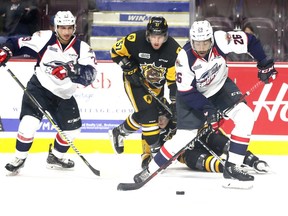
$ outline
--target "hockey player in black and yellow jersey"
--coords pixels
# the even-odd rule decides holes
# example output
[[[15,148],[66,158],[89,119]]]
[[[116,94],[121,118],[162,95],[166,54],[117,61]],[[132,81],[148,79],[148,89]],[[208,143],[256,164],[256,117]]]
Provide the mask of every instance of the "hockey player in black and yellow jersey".
[[[196,141],[193,148],[189,149],[189,148],[181,155],[180,155],[177,160],[184,164],[192,170],[197,171],[210,172],[223,173],[223,164],[214,156],[207,150],[204,147],[199,141]],[[202,138],[201,136],[201,141],[217,155],[220,157],[226,154],[230,144],[229,138],[226,135],[223,129],[220,129],[216,131],[212,130],[206,134]],[[254,154],[249,150],[247,150],[243,162],[242,167],[245,172],[254,173],[259,173],[264,174],[269,172],[270,168],[268,164],[263,160],[261,160]],[[167,116],[163,111],[159,118],[158,124],[161,129],[160,136],[160,142],[162,146],[167,140],[172,138],[175,134],[177,129]],[[143,146],[143,151],[146,156],[151,155],[142,161],[142,168],[145,169],[148,165],[151,159],[152,159],[152,155],[147,146]],[[224,159],[221,160],[225,161]]]
[[[111,59],[121,67],[123,71],[123,80],[126,93],[135,111],[126,118],[124,122],[109,132],[110,137],[114,150],[119,154],[123,153],[124,149],[124,144],[123,139],[128,135],[142,128],[142,144],[148,144],[152,152],[157,151],[160,147],[160,129],[158,125],[159,107],[161,105],[157,99],[163,98],[164,94],[164,85],[167,84],[169,91],[169,98],[171,102],[171,116],[175,117],[176,110],[175,101],[176,90],[175,73],[175,62],[177,55],[182,48],[172,37],[168,35],[168,28],[167,21],[162,17],[151,17],[147,25],[146,29],[133,32],[116,42],[111,49]]]

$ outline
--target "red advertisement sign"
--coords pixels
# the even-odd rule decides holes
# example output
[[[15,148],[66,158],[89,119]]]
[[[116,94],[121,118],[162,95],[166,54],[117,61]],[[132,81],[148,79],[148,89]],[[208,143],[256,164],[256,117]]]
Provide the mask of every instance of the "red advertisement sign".
[[[270,84],[262,84],[256,89],[248,96],[246,98],[247,103],[254,113],[255,121],[255,125],[253,131],[253,135],[288,135],[288,65],[279,63],[275,65],[275,67],[279,73],[276,80]],[[257,73],[258,71],[255,63],[253,64],[229,64],[229,77],[236,82],[241,91],[244,93],[248,91],[259,81],[257,77]],[[230,132],[233,126],[231,122],[226,122],[224,126],[228,133]]]

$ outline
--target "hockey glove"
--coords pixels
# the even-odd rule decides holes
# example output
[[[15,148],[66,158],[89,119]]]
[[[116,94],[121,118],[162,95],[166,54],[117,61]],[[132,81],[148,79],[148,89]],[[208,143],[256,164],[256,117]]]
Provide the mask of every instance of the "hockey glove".
[[[221,113],[214,107],[210,105],[205,105],[203,111],[206,118],[207,123],[210,128],[216,131],[221,126],[223,122],[222,121],[223,119]]]
[[[164,115],[168,118],[170,119],[171,115],[165,108],[163,105],[159,104],[158,108],[159,110],[159,115]],[[161,102],[165,105],[170,109],[170,105],[165,97],[160,97],[162,98],[159,98]]]
[[[68,72],[68,76],[71,80],[72,82],[81,84],[82,85],[87,86],[94,82],[94,81],[96,78],[97,71],[96,70],[92,65],[85,65],[75,64],[74,66],[74,70],[70,70],[72,71]]]
[[[13,55],[11,51],[8,47],[4,46],[5,47],[0,48],[0,66],[6,65],[4,64],[7,63],[7,62],[12,56]]]
[[[266,84],[271,82],[276,79],[277,73],[278,73],[274,67],[274,62],[271,58],[270,60],[265,60],[258,63],[257,66],[259,70],[258,71],[258,78]]]
[[[71,63],[66,63],[68,64],[64,64],[60,66],[58,66],[54,68],[53,69],[51,74],[58,78],[58,79],[62,80],[66,78],[70,74],[74,72],[75,74],[74,65]]]
[[[121,67],[123,71],[124,75],[129,82],[133,85],[137,86],[141,86],[141,77],[142,77],[138,66],[135,62],[131,61],[126,57],[122,59],[122,60],[119,64]]]
[[[162,106],[160,103],[158,107],[159,111],[159,115],[163,115],[165,116],[175,124],[176,124],[177,120],[176,114],[176,103],[175,99],[172,99],[170,98],[171,103],[168,102],[165,97],[161,97],[160,100],[163,104]],[[163,106],[166,105],[166,107]]]

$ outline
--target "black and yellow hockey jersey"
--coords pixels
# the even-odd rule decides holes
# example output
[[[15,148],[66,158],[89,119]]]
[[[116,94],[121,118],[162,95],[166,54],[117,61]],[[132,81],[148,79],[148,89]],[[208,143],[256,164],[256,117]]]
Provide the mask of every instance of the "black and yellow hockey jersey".
[[[117,41],[113,46],[111,52],[111,56],[112,60],[118,64],[124,57],[127,57],[139,65],[140,70],[142,74],[146,80],[146,84],[156,92],[162,88],[166,82],[170,90],[170,98],[175,96],[176,92],[175,71],[175,62],[178,54],[181,49],[181,47],[173,38],[169,36],[167,40],[158,50],[154,50],[150,44],[146,39],[146,30],[142,30],[133,32],[125,37]]]

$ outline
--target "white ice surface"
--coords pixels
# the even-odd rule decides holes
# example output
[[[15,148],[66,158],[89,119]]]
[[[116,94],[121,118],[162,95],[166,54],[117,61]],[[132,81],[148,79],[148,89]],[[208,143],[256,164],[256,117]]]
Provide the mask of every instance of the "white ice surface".
[[[72,215],[91,216],[103,215],[108,216],[155,216],[159,215],[168,216],[177,215],[218,216],[229,215],[233,216],[272,215],[277,216],[288,215],[288,204],[287,200],[288,188],[288,156],[260,156],[261,159],[265,159],[270,165],[272,172],[264,175],[259,174],[255,175],[254,187],[249,190],[226,189],[222,188],[222,174],[194,172],[179,163],[173,164],[161,174],[158,175],[143,187],[134,191],[117,191],[117,185],[121,182],[133,182],[133,176],[140,171],[140,155],[134,154],[115,155],[111,154],[85,154],[84,156],[91,165],[101,171],[101,177],[95,176],[77,154],[69,154],[68,156],[75,161],[76,165],[73,171],[46,170],[46,153],[30,153],[26,161],[25,166],[18,176],[6,176],[5,164],[13,158],[14,154],[0,154],[0,216],[18,216],[22,215],[33,216],[68,216]],[[185,195],[176,195],[176,191],[185,191]]]

